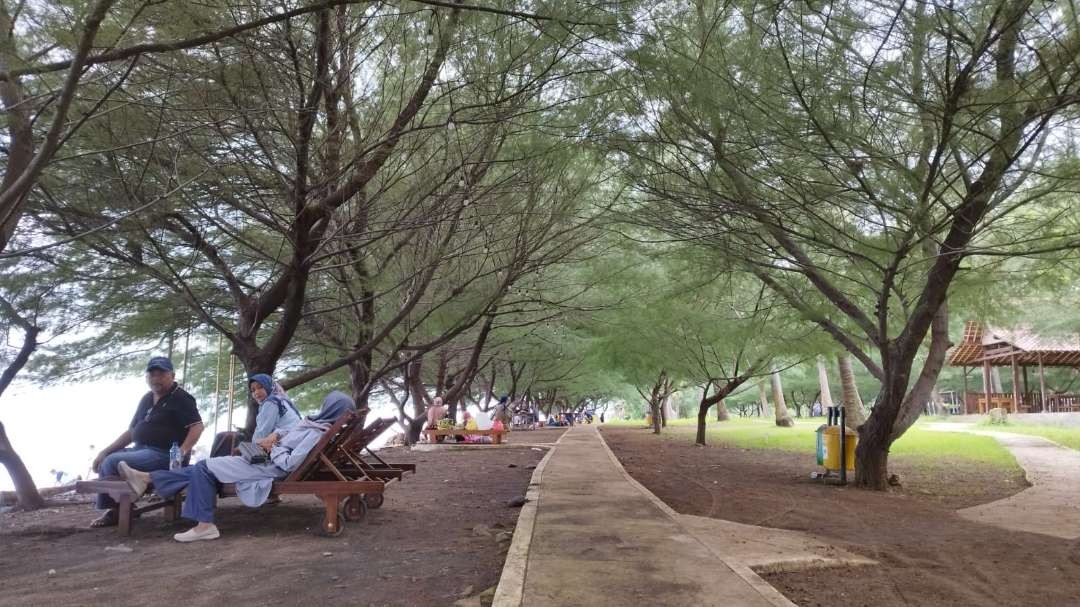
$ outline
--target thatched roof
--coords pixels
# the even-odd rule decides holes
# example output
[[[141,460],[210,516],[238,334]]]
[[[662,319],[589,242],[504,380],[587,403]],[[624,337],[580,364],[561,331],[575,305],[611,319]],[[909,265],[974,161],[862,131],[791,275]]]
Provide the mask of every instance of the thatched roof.
[[[1028,327],[1005,329],[988,326],[976,321],[965,322],[963,340],[950,351],[948,361],[951,366],[981,366],[985,360],[993,366],[1012,366],[1013,356],[1021,366],[1036,366],[1042,361],[1043,366],[1080,367],[1080,335],[1050,336],[1036,334]]]

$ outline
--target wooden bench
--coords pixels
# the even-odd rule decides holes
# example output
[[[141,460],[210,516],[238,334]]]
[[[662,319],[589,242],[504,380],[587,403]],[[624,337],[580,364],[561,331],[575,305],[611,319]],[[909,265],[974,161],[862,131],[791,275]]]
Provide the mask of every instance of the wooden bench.
[[[179,519],[182,503],[179,495],[169,499],[160,499],[138,507],[133,507],[134,497],[129,485],[122,479],[118,477],[86,481],[77,481],[75,485],[75,493],[86,494],[94,494],[105,493],[118,503],[118,532],[123,535],[131,535],[131,521],[148,512],[159,509],[163,509],[165,521],[173,521]]]
[[[492,436],[492,444],[501,444],[504,432],[506,431],[489,429],[485,430],[468,430],[460,428],[446,429],[433,429],[431,428],[423,430],[428,437],[429,441],[435,442],[438,437],[462,435],[469,435]]]

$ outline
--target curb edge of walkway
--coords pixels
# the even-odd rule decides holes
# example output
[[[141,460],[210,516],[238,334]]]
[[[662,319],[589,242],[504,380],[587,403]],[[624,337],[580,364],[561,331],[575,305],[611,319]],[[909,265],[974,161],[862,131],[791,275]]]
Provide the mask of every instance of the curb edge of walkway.
[[[754,588],[761,597],[776,607],[799,607],[775,588],[766,582],[746,565],[731,561],[719,554],[684,526],[677,513],[669,506],[628,473],[608,445],[597,427],[596,432],[605,451],[616,467],[628,482],[652,502],[674,522],[677,526],[726,566],[734,573]]]
[[[492,607],[517,607],[522,605],[529,550],[531,543],[542,485],[543,472],[552,455],[567,433],[569,428],[554,444],[547,448],[547,452],[538,464],[530,479],[530,483],[525,494],[527,501],[522,507],[514,531],[513,538],[509,547],[493,600]]]

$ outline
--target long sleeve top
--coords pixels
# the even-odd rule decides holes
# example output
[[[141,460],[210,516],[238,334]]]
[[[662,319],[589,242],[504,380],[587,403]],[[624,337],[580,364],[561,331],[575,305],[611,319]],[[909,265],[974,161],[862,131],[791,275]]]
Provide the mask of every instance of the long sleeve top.
[[[257,441],[275,432],[280,435],[300,424],[301,418],[294,405],[287,399],[277,395],[271,395],[260,404],[256,419],[256,425],[253,435],[253,440]]]
[[[270,453],[271,462],[260,464],[251,464],[239,456],[215,457],[206,461],[209,469],[220,482],[236,484],[237,495],[245,505],[253,507],[258,506],[265,502],[270,492],[274,481],[286,477],[301,464],[322,437],[329,426],[305,420],[283,434],[278,444],[273,447]]]

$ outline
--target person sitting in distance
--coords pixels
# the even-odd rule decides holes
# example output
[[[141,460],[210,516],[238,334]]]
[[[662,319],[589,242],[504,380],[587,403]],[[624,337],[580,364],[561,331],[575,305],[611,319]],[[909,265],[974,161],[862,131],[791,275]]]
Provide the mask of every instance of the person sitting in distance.
[[[438,421],[446,417],[447,412],[447,408],[443,403],[442,397],[435,397],[432,404],[428,407],[426,412],[427,422],[427,429],[433,429],[438,427]]]

